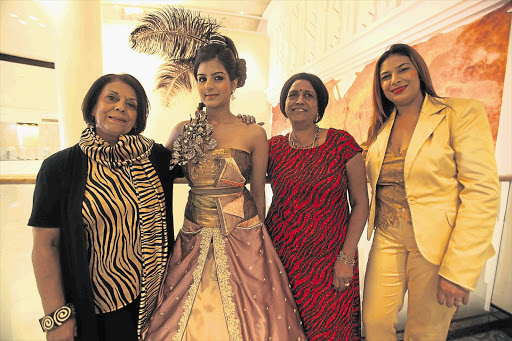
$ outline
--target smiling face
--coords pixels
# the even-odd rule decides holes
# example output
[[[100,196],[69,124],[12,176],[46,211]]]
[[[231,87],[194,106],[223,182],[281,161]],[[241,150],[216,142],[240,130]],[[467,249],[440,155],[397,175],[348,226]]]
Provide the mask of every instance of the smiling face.
[[[128,134],[133,128],[136,122],[137,116],[137,99],[135,91],[132,87],[121,81],[115,81],[106,84],[100,94],[92,114],[95,120],[96,130],[96,134],[111,145],[115,145],[120,135]]]
[[[386,98],[398,107],[405,106],[423,101],[423,95],[421,91],[421,86],[418,72],[409,57],[397,54],[393,54],[382,62],[380,70],[380,80],[381,88]]]
[[[286,114],[292,123],[301,122],[314,123],[316,119],[318,111],[318,104],[317,95],[312,85],[308,80],[298,79],[292,85],[289,90],[286,98],[285,107]]]
[[[202,102],[210,109],[216,108],[224,106],[229,106],[231,93],[237,88],[237,79],[231,81],[226,70],[221,62],[217,59],[213,59],[201,63],[198,68],[197,74],[198,90]]]

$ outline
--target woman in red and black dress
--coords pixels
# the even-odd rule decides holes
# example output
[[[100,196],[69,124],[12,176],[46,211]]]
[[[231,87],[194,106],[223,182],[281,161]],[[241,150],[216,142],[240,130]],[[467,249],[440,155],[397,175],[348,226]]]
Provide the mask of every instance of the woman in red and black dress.
[[[359,276],[357,256],[357,245],[368,215],[368,202],[365,169],[360,147],[349,133],[343,130],[318,128],[317,123],[321,120],[328,102],[328,92],[320,79],[313,74],[301,73],[293,76],[286,82],[281,92],[280,101],[281,112],[291,121],[292,132],[285,136],[276,136],[270,139],[268,174],[271,180],[273,199],[265,223],[286,269],[305,329],[308,340],[360,340],[360,315]]]

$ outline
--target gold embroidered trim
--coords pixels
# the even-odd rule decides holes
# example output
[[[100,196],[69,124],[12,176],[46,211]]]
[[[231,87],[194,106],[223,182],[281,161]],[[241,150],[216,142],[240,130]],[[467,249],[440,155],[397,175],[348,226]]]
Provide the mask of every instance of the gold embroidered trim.
[[[185,231],[181,230],[180,232],[187,235],[194,235],[199,233],[203,230],[193,231]]]
[[[183,313],[178,323],[179,327],[177,333],[173,336],[172,341],[181,341],[183,337],[191,312],[193,305],[199,286],[201,280],[202,274],[210,245],[210,242],[212,238],[212,233],[213,229],[208,228],[204,228],[200,230],[201,239],[199,255],[198,260],[198,264],[196,268],[193,273],[193,282],[190,287],[188,291],[188,296],[184,304],[184,308]]]
[[[247,230],[255,228],[259,226],[263,225],[263,224],[258,215],[255,216],[245,221],[241,222],[235,226],[236,229],[240,229]]]
[[[235,229],[240,230],[251,230],[255,228],[263,225],[263,223],[258,223],[258,224],[248,227],[242,227],[239,225],[235,227]]]
[[[234,293],[229,282],[231,275],[229,269],[227,256],[225,252],[226,244],[226,237],[222,235],[218,229],[214,229],[213,232],[213,242],[215,259],[219,286],[229,335],[230,335],[230,341],[235,341],[242,340],[240,328],[240,321],[237,316],[235,306],[233,299]]]

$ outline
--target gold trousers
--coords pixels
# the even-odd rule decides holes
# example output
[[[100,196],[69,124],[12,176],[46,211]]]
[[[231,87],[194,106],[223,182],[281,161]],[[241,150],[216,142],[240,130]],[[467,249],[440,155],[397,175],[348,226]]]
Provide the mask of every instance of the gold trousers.
[[[376,341],[397,340],[395,327],[398,321],[397,314],[402,308],[406,291],[408,291],[408,301],[407,318],[404,336],[404,340],[425,341],[437,341],[446,340],[450,322],[455,310],[439,304],[436,297],[439,277],[438,273],[439,267],[427,261],[420,253],[416,244],[412,226],[408,224],[398,224],[399,226],[387,226],[383,228],[377,228],[369,256],[365,279],[362,311],[367,341]]]

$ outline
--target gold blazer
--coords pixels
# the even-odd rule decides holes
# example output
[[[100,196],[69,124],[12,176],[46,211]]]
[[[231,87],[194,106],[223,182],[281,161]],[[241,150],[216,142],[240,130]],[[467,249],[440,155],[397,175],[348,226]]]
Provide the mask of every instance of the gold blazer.
[[[438,99],[437,103],[427,94],[422,106],[420,115],[409,145],[404,164],[404,181],[417,245],[423,257],[433,264],[440,265],[439,275],[470,290],[474,290],[479,277],[487,259],[495,253],[491,241],[499,207],[499,181],[494,153],[494,143],[484,106],[476,100],[450,98]],[[368,240],[374,230],[375,210],[375,190],[396,113],[396,110],[384,124],[375,141],[367,148],[366,165],[368,179],[373,192],[368,224]]]

